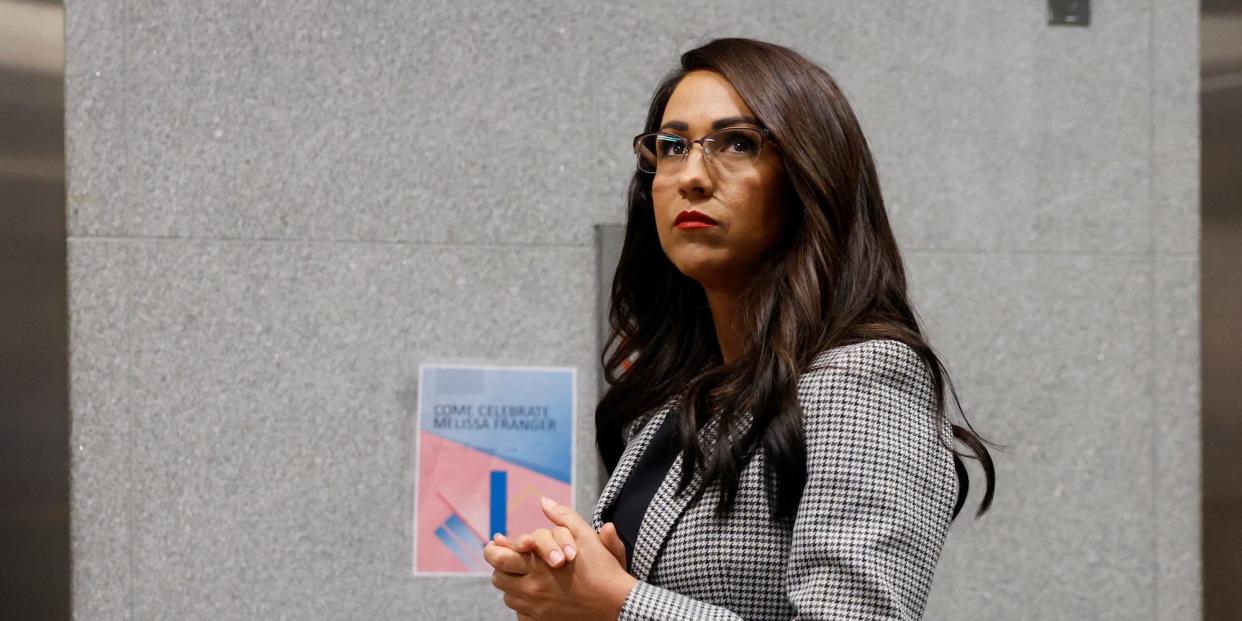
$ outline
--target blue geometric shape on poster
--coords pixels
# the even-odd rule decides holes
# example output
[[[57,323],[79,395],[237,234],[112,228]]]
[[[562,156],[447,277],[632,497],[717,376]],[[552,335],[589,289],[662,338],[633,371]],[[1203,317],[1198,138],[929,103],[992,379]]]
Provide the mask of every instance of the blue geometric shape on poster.
[[[473,550],[467,551],[461,542],[455,538],[445,526],[446,525],[442,525],[436,529],[435,533],[438,539],[448,547],[454,555],[460,561],[467,567],[475,566]]]
[[[419,399],[422,430],[530,469],[558,481],[571,484],[573,431],[574,377],[573,368],[497,367],[424,364],[421,368]]]
[[[490,472],[490,501],[489,505],[490,521],[489,533],[499,533],[507,535],[507,470],[495,470]]]

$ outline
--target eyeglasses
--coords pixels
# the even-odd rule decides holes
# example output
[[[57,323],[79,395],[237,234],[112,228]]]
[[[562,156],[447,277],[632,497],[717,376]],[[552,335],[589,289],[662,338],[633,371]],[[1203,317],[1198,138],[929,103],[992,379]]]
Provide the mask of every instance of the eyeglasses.
[[[738,172],[752,166],[766,143],[771,142],[769,130],[765,128],[733,127],[719,130],[695,140],[690,140],[678,135],[658,132],[645,133],[634,137],[633,148],[638,157],[638,167],[644,172],[663,175],[679,172],[687,160],[693,143],[698,143],[709,162],[729,173]]]

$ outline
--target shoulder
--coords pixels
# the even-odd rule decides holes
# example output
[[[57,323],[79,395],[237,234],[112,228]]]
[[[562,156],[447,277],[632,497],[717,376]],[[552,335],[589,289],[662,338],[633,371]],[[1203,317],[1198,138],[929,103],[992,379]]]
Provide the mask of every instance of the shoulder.
[[[911,417],[934,418],[936,405],[931,374],[922,357],[909,344],[891,339],[875,339],[829,349],[818,354],[798,380],[798,397],[808,421],[824,416],[875,422],[909,424]]]
[[[916,386],[925,383],[930,383],[931,378],[927,365],[920,355],[908,344],[894,339],[872,339],[823,351],[814,357],[811,363],[799,378],[799,384],[814,384],[846,378],[869,380],[881,380],[889,384],[908,384]]]

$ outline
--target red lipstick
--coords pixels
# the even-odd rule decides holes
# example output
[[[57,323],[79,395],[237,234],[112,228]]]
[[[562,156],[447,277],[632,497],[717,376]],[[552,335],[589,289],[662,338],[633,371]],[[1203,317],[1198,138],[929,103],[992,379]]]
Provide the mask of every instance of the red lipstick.
[[[695,210],[691,209],[680,212],[675,219],[674,226],[680,229],[704,228],[714,226],[718,223],[707,215]]]

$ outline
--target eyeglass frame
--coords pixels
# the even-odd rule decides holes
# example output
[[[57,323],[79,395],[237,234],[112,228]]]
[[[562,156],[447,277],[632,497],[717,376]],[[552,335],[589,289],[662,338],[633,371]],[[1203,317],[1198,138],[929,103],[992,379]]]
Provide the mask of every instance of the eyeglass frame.
[[[698,144],[707,159],[715,164],[714,156],[710,155],[704,143],[713,136],[722,132],[739,129],[746,129],[758,132],[761,137],[753,160],[757,160],[762,154],[763,145],[772,143],[774,148],[778,148],[776,141],[771,136],[771,132],[768,128],[748,125],[739,125],[717,129],[697,139],[691,139],[675,134],[660,131],[640,133],[632,139],[632,149],[640,161],[644,157],[638,152],[640,139],[650,135],[661,135],[672,136],[680,139],[688,145],[685,153],[682,157],[682,162],[688,161],[689,155],[693,148],[693,144]],[[646,174],[656,175],[659,171],[645,171],[639,165],[638,170]]]

